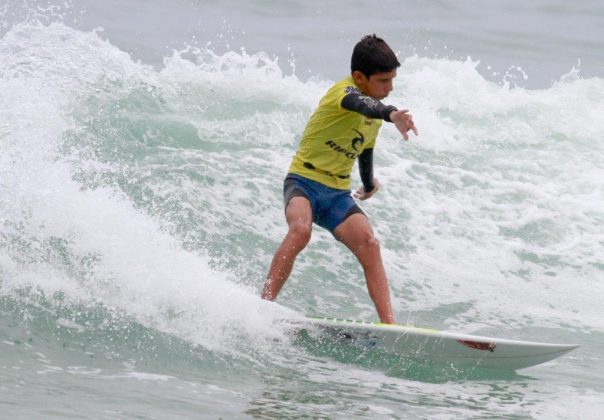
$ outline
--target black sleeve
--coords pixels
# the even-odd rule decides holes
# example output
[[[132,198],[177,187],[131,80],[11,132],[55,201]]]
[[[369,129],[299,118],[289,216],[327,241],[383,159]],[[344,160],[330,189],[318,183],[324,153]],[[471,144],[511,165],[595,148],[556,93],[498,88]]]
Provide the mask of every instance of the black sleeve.
[[[373,190],[374,186],[373,181],[373,148],[367,148],[358,156],[359,166],[359,171],[360,175],[364,188],[365,192],[369,192]]]
[[[391,122],[389,115],[392,111],[396,111],[398,109],[391,105],[385,105],[381,102],[363,94],[356,88],[351,86],[347,88],[347,93],[341,103],[342,107],[350,111],[357,112],[369,118],[377,118],[382,119],[388,122]]]

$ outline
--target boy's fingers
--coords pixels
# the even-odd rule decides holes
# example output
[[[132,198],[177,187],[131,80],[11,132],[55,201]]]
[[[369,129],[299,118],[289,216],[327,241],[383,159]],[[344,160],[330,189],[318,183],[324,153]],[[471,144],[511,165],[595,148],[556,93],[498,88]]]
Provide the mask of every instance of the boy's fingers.
[[[408,114],[407,115],[408,110],[407,109],[404,109],[396,111],[397,121],[400,117],[402,121],[404,118],[406,118]]]

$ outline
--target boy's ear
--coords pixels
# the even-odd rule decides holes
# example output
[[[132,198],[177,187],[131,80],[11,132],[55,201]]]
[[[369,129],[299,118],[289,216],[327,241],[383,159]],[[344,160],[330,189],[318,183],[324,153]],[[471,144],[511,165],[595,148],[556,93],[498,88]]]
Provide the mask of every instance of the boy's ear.
[[[352,75],[353,79],[357,85],[362,85],[367,82],[368,78],[360,71],[356,70],[352,72]]]

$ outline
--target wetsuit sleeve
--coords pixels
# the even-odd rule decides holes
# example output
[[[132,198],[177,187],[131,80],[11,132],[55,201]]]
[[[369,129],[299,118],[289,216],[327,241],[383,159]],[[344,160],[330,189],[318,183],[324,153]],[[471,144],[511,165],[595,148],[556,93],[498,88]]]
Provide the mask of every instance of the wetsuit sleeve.
[[[369,192],[373,190],[374,186],[373,181],[373,148],[367,148],[358,156],[360,177],[364,187],[365,192]]]
[[[347,92],[342,100],[341,105],[344,109],[351,111],[357,112],[369,118],[377,118],[382,119],[388,122],[391,122],[389,115],[392,111],[396,111],[398,109],[391,105],[385,105],[381,102],[363,94],[356,88],[351,86],[347,88]]]

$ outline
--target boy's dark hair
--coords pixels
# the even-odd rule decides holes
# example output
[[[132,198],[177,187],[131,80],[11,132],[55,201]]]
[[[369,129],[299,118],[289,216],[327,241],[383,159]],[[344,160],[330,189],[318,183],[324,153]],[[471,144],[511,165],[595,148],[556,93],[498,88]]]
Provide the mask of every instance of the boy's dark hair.
[[[374,34],[364,36],[354,47],[351,60],[351,72],[358,71],[362,72],[367,78],[374,74],[382,72],[389,72],[397,68],[401,65],[397,59],[396,55],[384,40]]]

